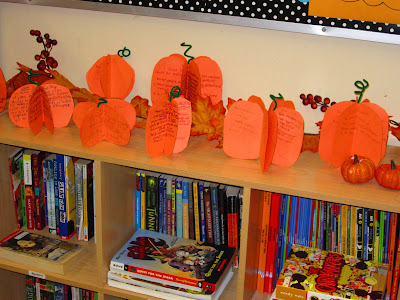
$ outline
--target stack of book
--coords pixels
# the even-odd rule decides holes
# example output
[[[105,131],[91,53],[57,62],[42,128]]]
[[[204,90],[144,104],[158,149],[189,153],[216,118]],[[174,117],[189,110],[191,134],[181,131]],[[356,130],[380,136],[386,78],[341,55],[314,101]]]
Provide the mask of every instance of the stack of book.
[[[237,249],[225,246],[218,246],[141,229],[140,228],[114,256],[110,263],[110,270],[108,274],[108,282],[110,286],[164,299],[184,299],[188,298],[217,300],[233,275],[232,267],[236,251]]]
[[[53,154],[41,151],[19,148],[8,157],[16,216],[18,228],[26,228],[30,230],[41,230],[47,227],[50,233],[59,235],[63,239],[68,239],[76,233],[78,239],[88,241],[94,234],[94,182],[93,161],[76,158],[60,154]]]

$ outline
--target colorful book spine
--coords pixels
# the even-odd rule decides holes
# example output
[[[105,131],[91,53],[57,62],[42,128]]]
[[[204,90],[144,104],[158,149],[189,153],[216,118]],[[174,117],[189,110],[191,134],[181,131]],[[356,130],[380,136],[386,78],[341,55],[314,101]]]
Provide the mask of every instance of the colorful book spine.
[[[198,181],[194,181],[193,184],[193,188],[194,208],[194,222],[195,234],[195,238],[197,241],[201,241],[200,226],[200,209],[199,200]]]
[[[350,255],[351,251],[351,223],[352,213],[351,206],[349,205],[347,205],[347,240],[346,239],[347,246],[347,250],[346,254],[349,255]]]
[[[258,261],[257,284],[257,290],[262,294],[264,290],[264,283],[266,276],[266,266],[268,243],[269,239],[268,234],[269,234],[271,199],[271,192],[262,192],[262,206],[260,210],[261,212],[261,224],[259,240],[260,238],[260,245]]]
[[[78,240],[84,240],[83,227],[83,220],[84,216],[83,209],[83,168],[82,162],[81,160],[77,160],[74,165],[75,179],[75,190],[76,212],[76,236]]]
[[[188,180],[184,178],[182,181],[182,199],[183,219],[183,238],[189,239],[189,185]]]
[[[63,284],[55,282],[54,284],[55,296],[55,300],[64,300],[64,291],[63,293],[64,288]]]
[[[25,279],[26,289],[26,300],[36,300],[35,285],[35,278],[31,276],[27,275],[26,275]]]
[[[369,221],[369,210],[368,208],[364,208],[363,216],[364,220],[363,225],[363,254],[362,258],[365,260],[368,260],[368,249],[369,235],[368,237],[369,229],[368,223]]]
[[[364,220],[364,213],[363,208],[357,208],[357,237],[356,235],[357,241],[357,258],[362,259],[363,259],[363,240],[364,232],[363,228]]]
[[[141,178],[141,201],[141,228],[144,229],[146,228],[146,173],[143,171],[140,172]]]
[[[226,190],[226,186],[222,184],[221,183],[218,187],[218,202],[219,200],[218,206],[219,210],[218,214],[220,219],[220,233],[221,231],[220,237],[221,241],[221,245],[227,245],[228,243],[228,238],[227,211],[227,203]]]
[[[32,161],[33,185],[34,208],[35,224],[35,229],[41,230],[45,227],[46,223],[45,218],[45,204],[43,187],[41,182],[43,181],[43,172],[42,163],[44,158],[45,152],[40,152],[38,153],[36,152],[31,155]]]
[[[176,178],[174,175],[171,180],[171,235],[176,236]]]
[[[395,260],[396,242],[398,238],[396,234],[397,230],[398,214],[393,212],[391,217],[390,224],[389,243],[388,262],[389,268],[387,278],[387,288],[385,300],[390,300],[391,291],[392,287],[392,281],[394,269]]]
[[[213,231],[212,213],[211,196],[210,183],[208,182],[204,182],[203,186],[204,204],[205,214],[206,234],[206,239],[207,243],[212,244],[214,244]]]
[[[175,190],[176,208],[176,236],[179,237],[183,237],[183,204],[182,195],[183,191],[182,186],[182,179],[181,177],[177,177],[175,181],[175,186],[176,186]]]
[[[189,224],[189,239],[195,240],[195,231],[194,210],[194,206],[193,187],[193,180],[191,179],[187,179],[188,185],[188,204]]]
[[[23,157],[24,156],[20,157],[18,162],[19,166],[20,178],[20,183],[21,203],[21,207],[22,225],[23,227],[27,227],[27,218],[26,201],[25,192],[24,173],[24,162]]]
[[[148,172],[146,175],[146,229],[152,231],[158,231],[158,186],[159,178],[160,174],[155,172]]]
[[[388,262],[389,244],[390,227],[390,223],[392,216],[393,218],[393,214],[389,212],[385,212],[385,237],[383,251],[384,249],[383,258],[383,263],[387,263]]]
[[[163,219],[163,233],[166,234],[167,234],[167,225],[168,227],[167,220],[167,198],[168,200],[167,193],[167,180],[168,176],[164,174],[163,179],[164,183],[163,184],[163,211],[162,215]]]
[[[53,161],[54,181],[54,196],[55,208],[56,228],[57,235],[61,234],[60,233],[60,222],[59,203],[59,182],[58,178],[59,174],[58,169],[59,168],[57,160],[57,156],[55,156]]]
[[[55,185],[54,176],[54,160],[57,156],[55,154],[51,154],[46,160],[46,166],[47,172],[46,176],[47,182],[46,188],[47,192],[47,208],[48,222],[49,232],[53,234],[57,234],[56,219],[55,200],[54,183]]]
[[[212,216],[213,232],[213,236],[214,244],[218,245],[222,245],[221,238],[221,227],[220,216],[219,212],[220,212],[219,206],[218,191],[218,184],[213,183],[212,182],[210,186],[211,196],[211,206]]]
[[[27,225],[27,229],[31,229],[32,231],[35,227],[34,210],[34,197],[33,184],[32,171],[31,154],[32,152],[28,150],[28,151],[24,152],[23,158],[24,164],[24,175],[25,193],[26,205]]]
[[[200,212],[200,228],[201,240],[202,242],[206,242],[207,241],[206,226],[205,208],[204,197],[204,182],[199,182],[198,187],[199,202]]]
[[[373,259],[374,261],[378,261],[379,260],[378,255],[379,257],[379,248],[380,230],[380,222],[379,220],[380,216],[380,212],[377,210],[375,210],[374,217],[374,250]]]
[[[167,205],[167,233],[168,235],[172,235],[172,176],[170,175],[168,175],[166,179],[166,183],[167,189],[166,187],[167,199],[166,203]]]
[[[8,158],[8,163],[11,182],[11,186],[15,211],[15,213],[17,224],[17,228],[21,228],[23,225],[22,206],[21,199],[21,181],[20,176],[19,159],[23,156],[23,152],[22,148],[19,148],[11,154]]]
[[[95,234],[95,209],[94,176],[94,162],[89,160],[84,160],[82,163],[82,178],[83,200],[83,233],[85,241],[89,241]]]
[[[351,255],[353,256],[357,256],[357,236],[356,238],[357,230],[357,208],[353,206],[351,208]]]
[[[392,279],[391,289],[390,300],[394,300],[397,299],[398,293],[399,282],[400,272],[400,242],[399,238],[400,232],[400,227],[399,216],[398,214],[396,233],[396,237],[394,253],[394,265]]]
[[[367,235],[368,239],[367,248],[367,260],[373,260],[373,255],[374,231],[374,213],[375,213],[374,209],[369,209],[368,212],[368,216],[367,231],[368,229]]]
[[[135,197],[136,201],[134,202],[136,203],[135,207],[136,207],[135,213],[136,219],[135,217],[136,230],[140,229],[141,227],[141,175],[139,171],[137,173],[136,171],[135,182],[136,182]]]
[[[158,231],[161,233],[163,233],[164,227],[164,210],[165,200],[164,195],[165,181],[165,176],[163,173],[159,178],[158,197],[158,212],[159,212],[158,216],[159,222]]]

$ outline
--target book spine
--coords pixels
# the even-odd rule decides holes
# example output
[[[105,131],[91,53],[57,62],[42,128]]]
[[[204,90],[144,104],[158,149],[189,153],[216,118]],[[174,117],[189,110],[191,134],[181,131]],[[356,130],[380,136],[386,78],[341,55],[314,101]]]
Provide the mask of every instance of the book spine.
[[[20,179],[20,183],[21,203],[21,207],[22,221],[22,225],[23,227],[27,227],[27,214],[26,199],[25,192],[24,173],[24,162],[23,157],[21,157],[18,162],[19,163]]]
[[[230,247],[237,248],[238,246],[238,202],[238,197],[236,196],[229,196],[228,199],[228,246]]]
[[[193,184],[191,180],[188,184],[188,202],[189,226],[189,238],[193,240],[195,240],[195,231],[194,211],[194,207],[193,188]]]
[[[95,234],[95,204],[94,181],[94,165],[93,161],[83,165],[82,171],[83,185],[83,203],[84,211],[83,226],[84,240],[89,241]]]
[[[394,254],[395,258],[394,263],[391,288],[390,300],[395,300],[398,295],[398,290],[400,271],[400,242],[399,238],[400,232],[400,228],[399,215],[397,215],[397,221],[396,236],[395,234],[396,239],[395,243]]]
[[[168,216],[167,215],[167,205],[168,200],[167,193],[167,179],[165,176],[163,179],[163,214],[162,212],[163,218],[163,233],[166,234],[167,234],[167,225],[168,227],[167,220]]]
[[[167,195],[167,203],[166,201],[167,207],[167,228],[166,226],[167,233],[168,235],[172,235],[172,182],[171,178],[168,178],[167,181],[167,187],[166,191]]]
[[[392,286],[393,270],[394,272],[395,254],[396,241],[397,237],[396,234],[397,224],[397,220],[398,214],[396,213],[392,213],[391,220],[390,219],[389,244],[388,261],[389,269],[387,275],[387,283],[386,300],[390,300],[391,290]]]
[[[171,181],[171,234],[172,236],[176,236],[176,178],[173,178]]]
[[[34,277],[27,275],[25,276],[26,292],[26,299],[29,300],[34,300],[36,299],[35,294],[35,281]]]
[[[380,226],[379,233],[380,237],[379,242],[379,247],[378,262],[383,262],[383,242],[385,239],[385,213],[384,211],[380,211]]]
[[[214,244],[217,245],[221,245],[221,231],[220,224],[221,226],[219,211],[218,186],[211,186],[211,206],[212,214],[213,232]]]
[[[58,171],[57,178],[58,185],[59,219],[59,235],[63,238],[68,237],[67,208],[66,199],[65,192],[66,194],[65,183],[65,168],[66,170],[64,155],[61,154],[57,154],[57,173]]]
[[[200,226],[200,208],[199,201],[198,184],[199,183],[195,182],[193,184],[193,188],[194,208],[194,220],[195,238],[197,241],[201,241]]]
[[[141,177],[140,172],[137,172],[136,175],[135,179],[136,183],[135,197],[136,199],[136,214],[135,212],[136,219],[135,217],[136,230],[140,229],[141,227]]]
[[[59,174],[58,169],[58,163],[57,158],[56,156],[53,160],[54,188],[54,198],[55,208],[56,232],[58,236],[60,233],[60,223],[59,204],[59,182],[58,178]]]
[[[13,195],[13,199],[16,219],[18,228],[21,228],[23,223],[22,219],[22,215],[20,214],[21,200],[20,179],[19,162],[17,157],[21,150],[19,152],[8,158],[9,173],[10,175],[11,188]]]
[[[261,216],[260,241],[260,245],[258,262],[257,283],[257,290],[262,294],[264,290],[264,283],[266,276],[266,265],[268,244],[269,238],[268,240],[269,229],[271,201],[271,192],[262,192],[263,199],[262,203],[262,207],[260,208],[261,212]]]
[[[203,183],[199,183],[198,190],[199,197],[200,215],[200,227],[201,231],[200,232],[201,236],[201,240],[202,242],[206,242],[207,241],[206,228],[205,205],[204,196]]]
[[[165,202],[164,195],[164,188],[165,180],[161,175],[159,178],[158,201],[158,224],[159,224],[158,228],[158,232],[163,233],[163,226],[164,214],[163,216]]]
[[[212,212],[211,197],[211,193],[210,188],[208,185],[207,187],[203,186],[204,201],[205,213],[206,234],[206,239],[207,243],[212,244],[214,244],[213,231]]]
[[[34,209],[35,223],[35,228],[39,230],[43,229],[45,225],[45,221],[44,202],[43,193],[40,182],[43,180],[43,174],[41,174],[41,161],[39,161],[39,154],[34,153],[31,157],[32,161],[33,184]]]
[[[374,209],[369,209],[368,212],[368,220],[367,227],[368,232],[367,234],[368,238],[367,249],[367,260],[372,260],[373,258],[373,253],[374,233]]]
[[[140,172],[141,177],[141,181],[140,179],[141,185],[140,189],[141,193],[141,227],[142,229],[146,229],[146,175],[143,171],[141,174]]]
[[[363,236],[363,258],[364,260],[368,260],[368,249],[369,235],[368,237],[369,232],[369,228],[368,224],[369,220],[369,210],[368,208],[364,208],[364,214],[363,231],[364,231]]]
[[[55,299],[55,284],[54,282],[49,280],[44,280],[47,282],[45,282],[47,298],[44,299]]]
[[[273,284],[275,287],[276,283],[276,282],[281,270],[281,254],[280,256],[282,245],[282,239],[284,223],[285,207],[286,207],[285,203],[286,199],[285,195],[281,195],[280,210],[279,219],[278,234],[278,238],[276,254],[276,266],[274,274],[274,280]],[[304,242],[303,238],[301,244],[304,243]],[[301,226],[302,229],[305,226]],[[304,202],[306,201],[301,201]]]
[[[347,226],[348,228],[347,219],[347,209],[348,211],[347,205],[341,205],[342,211],[341,221],[342,235],[342,247],[341,252],[342,254],[346,254],[347,252],[347,239],[348,241],[347,234]]]
[[[228,241],[227,211],[227,199],[224,186],[219,186],[218,189],[218,199],[219,203],[218,207],[219,209],[220,227],[220,231],[221,245],[227,245]]]
[[[147,230],[154,231],[158,231],[157,209],[158,203],[158,178],[154,176],[147,175],[146,178],[146,222],[146,226]]]
[[[34,200],[32,172],[32,168],[31,155],[29,154],[25,154],[23,155],[24,165],[24,173],[25,193],[26,203],[27,225],[27,229],[33,230],[35,226],[34,213]]]
[[[364,220],[363,212],[363,208],[357,208],[357,258],[362,259],[363,259],[363,238],[364,232],[363,228]]]
[[[384,248],[384,252],[383,263],[388,263],[388,256],[390,244],[389,240],[390,232],[390,226],[391,218],[393,217],[393,213],[387,212],[385,212],[385,233]]]
[[[54,284],[55,296],[55,300],[64,300],[64,288],[63,284],[55,282]]]
[[[44,197],[44,203],[45,221],[45,226],[48,226],[48,218],[47,201],[48,203],[47,194],[47,165],[46,160],[43,160],[42,163],[42,168],[43,180],[41,184]]]
[[[74,166],[75,178],[75,185],[76,217],[76,230],[77,234],[76,236],[78,240],[84,240],[83,227],[84,227],[83,222],[84,217],[83,196],[83,166],[80,162],[76,162]]]
[[[54,163],[52,159],[48,159],[46,162],[47,176],[47,187],[46,185],[47,192],[47,204],[48,218],[48,222],[49,232],[53,234],[57,234],[56,221],[55,203],[54,184]]]
[[[182,181],[179,177],[175,182],[176,186],[176,193],[175,191],[176,199],[176,236],[179,237],[183,237],[183,204],[182,195],[183,191],[182,186]]]
[[[187,181],[183,181],[182,184],[182,198],[183,218],[183,238],[189,239],[189,186],[188,188],[189,185]]]
[[[375,210],[374,217],[374,250],[373,258],[374,256],[374,261],[378,261],[379,260],[378,255],[379,257],[379,243],[380,229],[380,225],[379,218],[380,214],[378,210]]]

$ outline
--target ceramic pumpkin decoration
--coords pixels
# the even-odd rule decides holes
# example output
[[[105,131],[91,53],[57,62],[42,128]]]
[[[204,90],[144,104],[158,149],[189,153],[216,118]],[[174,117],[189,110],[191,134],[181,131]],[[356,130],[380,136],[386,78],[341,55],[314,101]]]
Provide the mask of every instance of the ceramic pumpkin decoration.
[[[8,109],[9,109],[9,117],[14,124],[20,127],[30,128],[34,134],[39,133],[44,122],[49,131],[53,133],[55,127],[64,127],[68,125],[70,121],[74,107],[73,99],[68,89],[52,81],[43,83],[42,85],[31,81],[31,77],[37,75],[30,71],[28,79],[32,84],[25,85],[17,89],[10,98]]]
[[[396,165],[393,159],[390,164],[383,164],[379,166],[376,170],[375,175],[375,177],[378,183],[383,187],[398,190],[400,190],[400,165]]]
[[[368,158],[363,156],[359,156],[355,154],[354,156],[349,158],[345,160],[341,167],[341,174],[345,181],[352,183],[362,183],[367,182],[373,178],[375,174],[375,166],[372,160]]]
[[[260,97],[252,96],[246,101],[238,101],[232,104],[227,113],[224,120],[224,139],[223,150],[230,157],[242,159],[257,159],[259,156],[263,128],[264,114],[267,113],[263,102]]]
[[[183,55],[177,54],[173,54],[158,61],[154,68],[151,83],[151,100],[153,104],[163,100],[167,97],[172,87],[179,86],[183,97],[194,104],[198,96],[205,98],[209,96],[214,106],[222,100],[222,73],[217,63],[209,57],[201,56],[195,58],[186,54],[192,46],[182,43],[181,46],[190,46],[185,52],[185,56],[190,57],[189,62]]]
[[[340,167],[346,159],[354,153],[368,157],[374,162],[376,167],[385,154],[389,128],[389,118],[385,110],[377,105],[366,101],[361,102],[364,91],[368,88],[369,84],[364,78],[364,83],[360,81],[356,81],[355,86],[360,90],[355,92],[359,97],[357,102],[348,101],[340,102],[328,108],[325,114],[322,124],[320,133],[319,154],[322,160],[330,163],[335,167]]]
[[[6,105],[7,95],[7,91],[5,79],[1,69],[0,70],[0,112],[3,111]]]

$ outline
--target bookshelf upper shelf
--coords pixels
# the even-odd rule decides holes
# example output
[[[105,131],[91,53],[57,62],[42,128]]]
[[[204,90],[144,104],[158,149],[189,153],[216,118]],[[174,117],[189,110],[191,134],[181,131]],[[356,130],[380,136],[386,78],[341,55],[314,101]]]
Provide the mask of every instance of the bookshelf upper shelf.
[[[207,141],[205,137],[191,137],[188,147],[183,152],[169,157],[163,156],[152,158],[147,155],[145,144],[145,130],[136,128],[132,132],[129,144],[125,146],[119,146],[104,141],[92,147],[82,147],[78,127],[71,121],[70,125],[64,128],[55,128],[55,134],[50,134],[45,127],[38,135],[34,135],[28,128],[20,128],[11,123],[7,112],[3,112],[0,116],[0,143],[47,151],[96,160],[102,162],[190,177],[233,185],[288,194],[333,202],[386,210],[400,213],[400,193],[394,190],[386,189],[378,185],[374,179],[367,183],[359,185],[349,184],[342,179],[339,169],[333,167],[320,159],[317,153],[303,152],[296,163],[291,168],[285,168],[274,165],[266,172],[261,172],[258,160],[246,160],[234,159],[227,156],[222,149],[215,148],[216,143]],[[400,157],[400,147],[389,146],[385,157],[381,163],[388,163],[391,159]]]

